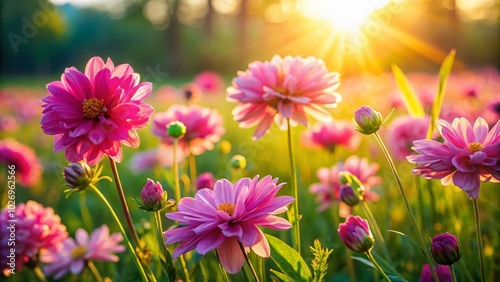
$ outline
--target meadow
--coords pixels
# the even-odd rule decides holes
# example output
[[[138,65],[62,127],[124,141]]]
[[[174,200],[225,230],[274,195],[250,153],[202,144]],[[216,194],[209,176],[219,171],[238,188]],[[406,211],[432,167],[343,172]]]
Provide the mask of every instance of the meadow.
[[[419,281],[426,259],[425,252],[420,251],[419,232],[430,250],[432,236],[446,232],[458,236],[461,246],[461,257],[454,265],[457,281],[480,281],[481,275],[473,203],[462,189],[454,185],[442,185],[439,180],[430,180],[411,173],[416,166],[404,157],[417,152],[410,150],[413,141],[426,138],[429,119],[440,85],[439,64],[432,73],[410,72],[405,75],[413,88],[417,102],[405,104],[393,73],[355,75],[344,78],[340,73],[340,85],[335,91],[343,98],[336,107],[326,109],[333,119],[332,124],[345,127],[328,145],[308,145],[304,137],[318,122],[309,115],[309,128],[300,124],[291,128],[290,139],[294,148],[299,205],[301,258],[294,250],[294,204],[288,204],[289,212],[277,215],[292,222],[293,228],[279,231],[261,227],[263,232],[281,240],[269,239],[271,243],[270,258],[261,258],[252,251],[248,254],[260,281],[322,281],[317,274],[323,272],[324,281],[381,281],[383,277],[364,254],[354,252],[345,246],[338,233],[339,225],[345,221],[346,207],[339,195],[340,179],[319,179],[320,172],[338,165],[338,170],[350,158],[365,159],[372,168],[361,166],[358,172],[351,172],[362,180],[370,170],[372,179],[365,183],[365,201],[351,207],[350,213],[367,219],[366,206],[370,209],[386,244],[375,233],[375,245],[372,252],[376,260],[393,281]],[[163,85],[153,84],[153,91],[143,102],[152,106],[154,111],[145,127],[137,130],[140,141],[138,148],[123,147],[123,158],[117,165],[125,197],[142,249],[137,252],[139,258],[152,272],[147,274],[149,280],[168,281],[169,266],[162,251],[162,241],[155,224],[155,213],[140,209],[141,192],[148,178],[160,183],[170,199],[177,198],[174,171],[179,170],[179,183],[183,197],[193,197],[196,193],[192,168],[194,163],[196,177],[208,171],[217,180],[224,178],[234,183],[237,179],[271,176],[284,184],[277,195],[295,197],[290,162],[287,130],[281,130],[274,122],[259,141],[251,138],[256,126],[242,129],[231,113],[237,104],[227,100],[227,90],[233,77],[223,77],[213,90],[196,84],[193,77],[171,78]],[[48,95],[45,85],[60,78],[43,81],[3,81],[0,91],[0,142],[18,142],[32,149],[36,156],[28,165],[34,175],[32,181],[23,183],[20,170],[16,172],[15,205],[33,201],[53,210],[65,227],[68,237],[75,237],[76,229],[83,228],[89,233],[105,224],[113,234],[120,231],[110,212],[91,187],[69,187],[74,193],[65,192],[68,187],[62,171],[70,164],[63,151],[54,152],[54,137],[43,132],[41,127],[43,98]],[[177,167],[173,165],[173,150],[159,150],[160,144],[167,142],[153,133],[155,115],[165,112],[173,105],[187,105],[191,107],[198,106],[215,110],[223,121],[224,133],[213,142],[213,148],[182,160]],[[478,117],[483,117],[491,128],[498,123],[500,74],[496,69],[486,67],[475,70],[450,71],[439,117],[451,123],[454,118],[463,117],[473,124]],[[496,281],[500,275],[500,257],[496,252],[500,246],[498,224],[500,200],[496,194],[499,184],[484,180],[477,200],[481,225],[486,281]],[[213,250],[202,256],[194,250],[183,255],[184,264],[180,258],[173,259],[175,281],[252,281],[252,271],[246,262],[237,274],[226,274]],[[144,281],[129,249],[123,249],[115,254],[120,258],[115,262],[95,260],[93,272],[87,261],[81,273],[73,274],[69,271],[60,277],[60,281]],[[355,131],[353,120],[356,110],[365,104],[380,112],[385,122],[378,132],[393,158],[404,191],[415,216],[419,231],[415,230],[390,166],[375,137]],[[99,162],[103,169],[101,175],[110,177],[112,181],[104,179],[94,184],[114,208],[130,240],[132,236],[126,222],[108,157],[104,156]],[[10,281],[57,280],[51,275],[41,275],[37,270],[45,271],[48,264],[41,259],[45,248],[39,248],[21,268],[17,265],[15,274],[4,273]],[[15,163],[19,169],[22,161],[9,159],[5,150],[0,157],[2,208],[7,209],[8,165]],[[164,231],[179,224],[164,215],[178,209],[174,204],[158,211]],[[332,253],[328,256],[319,257],[310,252],[315,240]],[[322,184],[333,189],[325,194],[311,193],[311,188]],[[23,241],[20,224],[16,232],[18,243]],[[245,165],[233,159],[237,154],[245,159]],[[443,142],[436,129],[431,138]],[[168,244],[168,252],[173,253],[177,244]],[[2,243],[8,236],[2,223]],[[418,116],[425,121],[423,127],[415,120]],[[414,112],[417,103],[424,114]],[[8,252],[2,244],[2,256]],[[83,71],[84,66],[76,65],[77,69]],[[498,160],[495,167],[498,173]]]

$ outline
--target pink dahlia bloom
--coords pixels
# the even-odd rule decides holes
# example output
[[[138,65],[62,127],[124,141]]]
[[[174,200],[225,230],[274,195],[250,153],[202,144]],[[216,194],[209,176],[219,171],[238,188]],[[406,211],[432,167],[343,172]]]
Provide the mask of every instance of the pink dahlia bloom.
[[[444,265],[435,265],[434,268],[440,282],[451,282],[453,281],[451,272],[449,267]],[[419,281],[420,282],[431,282],[435,281],[433,277],[432,272],[428,264],[425,264],[422,269],[421,275]]]
[[[267,133],[273,121],[282,129],[286,129],[286,119],[290,119],[292,125],[299,123],[308,127],[307,113],[318,120],[326,122],[331,120],[330,114],[320,106],[335,107],[342,97],[334,91],[339,87],[339,74],[330,72],[326,68],[323,61],[312,57],[305,58],[288,56],[283,58],[277,55],[270,61],[257,61],[250,63],[247,71],[238,71],[238,77],[233,79],[232,86],[227,89],[227,101],[240,103],[233,111],[234,120],[239,122],[240,127],[247,128],[258,125],[253,137],[258,140]]]
[[[437,125],[439,132],[444,140],[443,143],[432,140],[425,139],[414,141],[414,145],[412,149],[421,155],[412,155],[407,157],[408,161],[420,165],[413,169],[413,173],[429,179],[441,179],[441,183],[444,185],[454,184],[467,193],[468,197],[472,199],[478,199],[480,187],[480,182],[500,182],[500,120],[489,130],[488,125],[484,119],[480,117],[475,122],[473,126],[464,118],[455,118],[452,124],[442,120],[438,120]]]
[[[360,143],[361,137],[355,130],[351,122],[335,121],[336,122],[319,123],[308,129],[303,132],[301,138],[301,142],[304,147],[313,148],[318,148],[334,152],[336,147],[340,145],[352,151],[356,149]]]
[[[321,183],[314,183],[309,187],[309,191],[317,196],[316,200],[320,205],[317,211],[323,211],[327,209],[335,202],[339,202],[339,215],[342,217],[346,217],[350,215],[351,209],[348,205],[341,201],[340,192],[343,186],[339,181],[340,172],[347,171],[356,176],[363,184],[365,188],[364,193],[364,200],[377,201],[379,197],[371,188],[381,183],[380,177],[374,175],[380,170],[378,164],[369,164],[366,158],[361,159],[357,156],[350,156],[344,162],[340,162],[336,165],[329,168],[320,168],[317,172],[317,176]]]
[[[116,262],[120,259],[114,253],[124,252],[125,247],[119,244],[123,239],[121,234],[117,232],[110,235],[109,229],[107,225],[102,225],[101,227],[93,231],[90,236],[85,230],[81,228],[76,231],[75,237],[76,241],[72,238],[67,238],[63,243],[62,249],[58,251],[49,251],[42,254],[41,261],[47,264],[43,269],[45,274],[49,276],[54,275],[54,279],[59,279],[69,272],[76,274],[80,274],[84,269],[87,261],[107,261]]]
[[[155,114],[153,118],[153,126],[152,130],[154,134],[160,137],[163,143],[169,145],[173,144],[174,138],[167,135],[167,126],[174,121],[180,121],[185,125],[186,129],[185,135],[179,139],[178,146],[187,156],[190,152],[195,155],[199,155],[206,151],[214,149],[214,144],[220,140],[226,129],[222,126],[223,120],[216,110],[205,108],[195,105],[188,106],[178,105],[173,105],[165,112]]]
[[[4,163],[8,165],[15,165],[14,169],[17,177],[16,181],[20,184],[28,187],[33,186],[39,183],[43,169],[33,149],[12,139],[8,139],[4,140],[0,140],[0,163]]]
[[[218,92],[222,91],[222,90],[224,86],[224,82],[222,78],[218,73],[211,71],[203,71],[196,75],[193,82],[199,89],[205,93],[212,94],[218,94]]]
[[[248,178],[243,178],[232,184],[226,179],[218,180],[215,184],[214,189],[201,189],[195,194],[195,198],[182,198],[178,205],[178,212],[167,213],[167,218],[179,221],[180,226],[167,230],[164,234],[167,244],[182,242],[174,251],[173,258],[178,257],[182,254],[194,249],[200,254],[204,255],[212,250],[217,249],[221,265],[230,273],[237,273],[241,268],[245,260],[239,246],[240,242],[246,249],[251,248],[256,254],[262,257],[270,257],[270,245],[258,226],[279,230],[285,230],[291,228],[291,224],[286,220],[275,215],[285,212],[288,204],[292,203],[294,199],[288,196],[275,197],[284,183],[276,185],[278,179],[267,176],[261,179],[257,176],[252,179]]]
[[[139,74],[135,73],[130,65],[124,64],[115,67],[109,57],[106,63],[99,57],[94,57],[89,60],[83,74],[74,67],[67,68],[59,81],[50,82],[47,86],[49,95],[42,99],[43,115],[41,122],[44,134],[55,135],[54,142],[54,151],[65,150],[65,157],[72,162],[84,160],[90,165],[96,165],[106,154],[118,163],[122,160],[122,151],[121,144],[134,148],[138,148],[140,141],[135,130],[145,127],[153,110],[152,106],[142,102],[151,92],[152,85],[148,82],[139,83],[140,78]]]
[[[63,242],[67,237],[66,227],[62,224],[59,216],[55,214],[53,208],[46,208],[34,201],[28,201],[28,202],[17,205],[13,214],[7,205],[0,213],[0,222],[2,222],[2,227],[0,230],[0,261],[2,270],[6,269],[11,261],[8,257],[10,254],[10,248],[12,248],[12,241],[9,246],[9,241],[12,231],[15,236],[15,267],[17,271],[21,270],[23,266],[43,250],[51,250],[55,252],[61,249]],[[12,224],[7,220],[15,220],[17,221],[11,223],[15,225],[14,229],[8,228]]]
[[[388,127],[387,137],[387,141],[389,149],[393,154],[394,157],[399,160],[405,160],[407,156],[415,152],[411,150],[414,140],[425,139],[426,137],[429,124],[429,118],[417,118],[409,116],[402,116],[394,119]]]

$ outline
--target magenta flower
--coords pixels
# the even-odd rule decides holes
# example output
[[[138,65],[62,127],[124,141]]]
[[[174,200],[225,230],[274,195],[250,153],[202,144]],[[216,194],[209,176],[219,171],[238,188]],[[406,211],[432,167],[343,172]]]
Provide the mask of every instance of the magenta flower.
[[[303,132],[301,138],[301,142],[304,147],[313,148],[319,148],[333,152],[338,145],[342,146],[352,151],[357,149],[361,139],[359,133],[358,135],[351,123],[349,123],[342,121],[334,121],[336,122],[319,123],[308,129]]]
[[[409,116],[402,116],[394,119],[388,127],[387,138],[388,147],[396,159],[405,160],[407,156],[414,153],[411,149],[414,140],[425,139],[429,125],[429,118],[417,118]]]
[[[338,230],[339,237],[346,246],[353,251],[363,253],[369,251],[374,245],[374,238],[371,232],[368,222],[360,217],[356,216],[349,215],[344,223],[340,223]]]
[[[20,184],[27,187],[33,186],[39,183],[43,169],[33,149],[12,139],[6,139],[4,140],[0,140],[0,163],[2,163],[15,166],[14,170],[16,174],[16,181]]]
[[[286,128],[286,119],[290,119],[292,125],[299,123],[308,127],[308,120],[306,114],[325,122],[332,120],[330,114],[320,106],[335,107],[342,97],[334,91],[339,87],[339,74],[330,72],[326,68],[323,61],[311,57],[305,58],[288,56],[283,58],[277,55],[270,61],[257,61],[250,63],[247,71],[238,71],[238,77],[233,79],[232,86],[227,89],[227,100],[231,102],[238,102],[239,104],[233,111],[233,118],[239,123],[240,127],[247,128],[258,125],[253,137],[258,140],[267,133],[273,121],[282,129]]]
[[[216,182],[213,190],[207,189],[201,189],[195,194],[195,198],[185,197],[178,203],[178,212],[166,213],[167,218],[179,221],[180,226],[167,230],[164,234],[166,240],[164,244],[170,244],[182,242],[174,251],[173,256],[175,258],[195,248],[198,253],[203,255],[212,250],[217,249],[221,265],[230,273],[237,273],[241,268],[245,260],[239,246],[240,242],[246,249],[251,248],[256,254],[262,257],[269,257],[270,253],[269,244],[262,231],[257,227],[261,226],[277,230],[285,230],[291,228],[291,224],[286,220],[275,215],[285,212],[288,204],[292,203],[294,199],[288,196],[275,197],[284,183],[276,185],[278,179],[267,176],[261,179],[257,176],[252,179],[248,178],[242,178],[232,185],[227,179],[221,179]]]
[[[174,150],[173,145],[160,144],[158,147],[144,151],[135,153],[129,162],[129,166],[132,171],[136,173],[142,172],[154,169],[156,167],[166,167],[168,168],[173,166],[173,154]],[[177,162],[181,163],[187,156],[184,151],[177,149]]]
[[[167,135],[167,126],[173,121],[180,121],[186,126],[186,132],[184,136],[178,140],[178,146],[187,156],[190,152],[195,155],[199,155],[206,151],[214,149],[214,144],[220,140],[225,131],[224,127],[222,126],[223,120],[216,110],[213,110],[194,105],[188,107],[180,105],[173,105],[165,112],[155,114],[153,118],[153,133],[161,138],[162,142],[169,145],[174,143],[174,138]]]
[[[196,184],[197,190],[204,189],[204,188],[213,189],[213,188],[215,184],[215,179],[211,172],[206,172],[199,175],[196,180]]]
[[[219,91],[222,91],[224,87],[224,82],[222,78],[218,73],[211,71],[204,71],[199,73],[195,76],[195,77],[193,82],[199,89],[205,93],[210,94],[214,94],[214,95],[219,93]]]
[[[478,199],[480,187],[480,182],[500,182],[500,120],[495,124],[491,130],[488,129],[488,125],[484,119],[480,117],[475,122],[473,128],[467,119],[461,118],[455,119],[452,124],[442,120],[438,120],[437,125],[439,131],[444,141],[443,143],[426,139],[414,141],[414,147],[411,148],[421,155],[412,155],[407,157],[408,161],[415,163],[420,165],[413,169],[413,173],[429,179],[441,179],[442,185],[448,185],[453,184],[457,186],[467,193],[468,197],[472,199]]]
[[[116,262],[120,259],[113,253],[119,253],[124,251],[125,247],[119,244],[123,239],[121,234],[117,232],[110,235],[109,229],[107,225],[102,225],[101,227],[93,231],[90,236],[85,230],[81,228],[76,231],[75,237],[76,241],[72,238],[67,238],[63,243],[63,248],[57,252],[53,251],[49,251],[42,254],[41,261],[48,264],[42,268],[47,276],[54,275],[54,279],[59,279],[69,272],[76,274],[80,274],[84,269],[87,261],[107,261]]]
[[[450,268],[448,266],[440,265],[435,265],[434,268],[440,282],[452,282],[452,276]],[[425,264],[422,269],[421,275],[419,281],[420,282],[433,282],[435,281],[432,274],[431,270],[428,264]]]
[[[66,227],[62,224],[59,216],[55,214],[53,208],[46,208],[34,201],[28,201],[28,202],[16,205],[14,213],[6,207],[0,213],[0,222],[2,222],[2,227],[0,230],[0,255],[1,270],[12,268],[8,263],[12,262],[8,257],[10,254],[10,248],[15,248],[15,265],[16,271],[21,271],[22,267],[37,255],[43,250],[51,250],[55,252],[61,249],[63,242],[67,237]],[[8,241],[11,237],[11,231],[15,236],[15,247]],[[17,222],[8,222],[13,218]],[[8,227],[15,225],[14,229]]]
[[[461,257],[461,248],[460,243],[458,237],[447,232],[439,234],[432,238],[431,251],[432,255],[434,259],[438,264],[445,265],[449,265],[453,264],[458,261]]]
[[[140,76],[127,63],[115,67],[109,57],[106,63],[99,57],[92,57],[87,64],[84,74],[73,67],[67,68],[59,81],[50,82],[47,86],[49,95],[42,99],[43,115],[41,122],[44,134],[55,135],[54,142],[54,151],[65,150],[65,157],[72,162],[84,160],[91,166],[97,164],[105,154],[117,162],[122,162],[122,149],[121,144],[134,148],[138,148],[140,141],[135,130],[145,127],[153,110],[152,106],[142,102],[151,92],[152,85],[148,82],[139,83]]]
[[[339,180],[340,172],[347,171],[351,173],[357,177],[365,187],[364,194],[364,200],[377,201],[379,197],[375,192],[371,191],[371,188],[381,183],[380,177],[375,176],[379,168],[378,164],[369,164],[366,158],[361,159],[357,156],[350,156],[344,162],[340,162],[336,165],[329,168],[320,168],[317,172],[317,176],[321,183],[314,183],[309,187],[309,191],[317,196],[316,200],[320,205],[317,211],[323,211],[330,207],[335,202],[339,202],[339,213],[341,217],[347,217],[350,213],[351,209],[348,205],[341,201],[340,192],[343,186]]]

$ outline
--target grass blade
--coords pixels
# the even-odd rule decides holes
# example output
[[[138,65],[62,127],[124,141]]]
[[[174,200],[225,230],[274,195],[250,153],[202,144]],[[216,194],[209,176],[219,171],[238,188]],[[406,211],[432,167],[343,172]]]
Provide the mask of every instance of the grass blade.
[[[425,113],[421,104],[413,88],[406,77],[401,69],[397,65],[392,65],[392,68],[396,83],[402,95],[401,96],[404,103],[410,115],[414,117],[424,117]]]

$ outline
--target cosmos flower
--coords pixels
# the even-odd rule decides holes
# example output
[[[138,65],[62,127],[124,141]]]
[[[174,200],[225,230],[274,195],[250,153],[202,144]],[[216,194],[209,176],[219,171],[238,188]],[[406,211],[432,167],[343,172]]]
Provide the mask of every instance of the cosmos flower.
[[[304,147],[311,148],[318,148],[333,152],[338,145],[342,146],[352,151],[356,149],[360,143],[361,137],[354,129],[351,122],[335,121],[336,122],[319,123],[304,131],[301,136],[301,142]]]
[[[407,115],[395,118],[388,127],[387,138],[388,148],[396,159],[401,160],[405,160],[407,156],[414,153],[411,149],[414,140],[422,139],[426,138],[429,124],[429,118],[417,118]]]
[[[239,245],[241,243],[249,253],[249,247],[258,255],[262,257],[270,257],[270,246],[265,236],[258,227],[264,227],[279,230],[285,230],[291,228],[291,224],[286,220],[275,215],[285,212],[288,204],[292,203],[294,199],[288,196],[275,197],[284,183],[276,185],[278,179],[267,176],[261,179],[257,176],[252,179],[248,178],[243,178],[232,184],[226,179],[217,180],[213,189],[202,189],[197,191],[194,198],[187,197],[182,199],[178,205],[178,212],[166,213],[167,218],[179,221],[180,226],[169,229],[164,233],[166,245],[175,243],[182,242],[174,251],[173,256],[174,258],[194,249],[200,254],[204,255],[212,250],[217,249],[221,265],[231,274],[237,273],[241,268],[245,260]]]
[[[15,212],[11,213],[7,206],[0,213],[0,220],[2,224],[0,231],[0,261],[2,270],[6,269],[10,260],[8,256],[13,245],[8,245],[11,231],[9,228],[10,224],[7,220],[15,219],[14,227],[15,239],[15,267],[17,271],[21,271],[22,267],[40,253],[40,251],[49,250],[56,252],[62,248],[63,241],[67,238],[67,234],[66,227],[62,224],[59,216],[55,214],[53,208],[46,208],[34,201],[27,201],[29,202],[18,204],[15,208]]]
[[[224,82],[222,78],[218,73],[211,71],[204,71],[197,74],[194,79],[193,82],[202,92],[215,95],[222,91],[224,86]]]
[[[472,199],[478,199],[480,187],[480,182],[500,182],[500,120],[489,130],[488,125],[484,119],[480,117],[475,122],[473,126],[464,118],[455,118],[452,124],[442,120],[438,120],[437,125],[439,132],[444,140],[443,143],[437,141],[424,139],[415,141],[412,149],[421,155],[412,155],[407,157],[408,161],[419,165],[413,169],[413,173],[429,179],[441,179],[441,183],[444,185],[454,184],[467,193],[468,197]]]
[[[15,166],[14,170],[17,176],[16,181],[24,186],[28,187],[33,186],[39,183],[43,169],[33,149],[12,139],[6,139],[4,140],[0,140],[0,163],[2,163]]]
[[[361,159],[357,156],[354,155],[347,158],[344,162],[340,162],[336,165],[329,168],[324,167],[317,170],[317,176],[321,183],[314,183],[309,187],[309,191],[317,196],[316,200],[320,205],[317,211],[323,211],[330,207],[335,202],[339,202],[339,213],[341,217],[347,217],[350,213],[351,209],[348,205],[341,201],[340,192],[343,186],[339,180],[340,172],[347,171],[356,176],[365,187],[364,194],[364,200],[377,201],[379,197],[375,192],[371,191],[371,188],[381,183],[380,177],[375,176],[379,168],[378,164],[369,164],[366,158]]]
[[[54,151],[65,150],[65,157],[72,162],[84,160],[91,166],[97,164],[105,154],[117,162],[122,161],[122,144],[136,149],[140,142],[136,130],[146,126],[150,116],[154,111],[152,107],[142,101],[150,94],[152,86],[149,82],[139,83],[140,78],[139,74],[135,73],[130,65],[124,64],[115,67],[109,57],[106,63],[99,57],[94,57],[89,60],[83,74],[74,67],[67,68],[59,81],[50,82],[47,86],[49,95],[42,99],[43,115],[41,122],[43,133],[54,136]]]
[[[41,261],[47,264],[43,268],[45,274],[49,276],[54,275],[54,279],[59,279],[69,272],[76,274],[80,274],[84,269],[87,261],[107,261],[116,262],[120,259],[113,253],[119,253],[124,251],[125,247],[119,244],[123,239],[121,234],[117,232],[110,235],[109,229],[107,225],[102,225],[101,227],[93,231],[90,236],[85,230],[81,228],[76,231],[75,238],[67,238],[63,243],[62,249],[58,251],[49,251],[42,254]]]
[[[312,57],[305,58],[288,56],[283,58],[277,55],[270,61],[257,61],[250,63],[247,71],[238,71],[238,77],[233,79],[232,86],[227,89],[227,101],[239,103],[232,112],[234,119],[239,123],[240,127],[246,128],[258,126],[253,135],[255,139],[259,139],[267,133],[273,121],[282,129],[286,129],[286,119],[289,119],[292,126],[298,123],[308,126],[307,114],[325,123],[331,120],[330,114],[320,106],[335,107],[342,97],[334,91],[339,87],[339,74],[330,72],[326,68],[323,61]]]
[[[190,152],[195,155],[199,155],[206,151],[214,149],[214,144],[220,140],[226,129],[222,126],[223,120],[216,110],[205,108],[195,105],[188,106],[178,105],[173,105],[165,112],[158,113],[154,115],[152,132],[156,135],[160,137],[163,143],[169,145],[173,144],[174,138],[167,135],[167,126],[173,121],[180,121],[186,126],[186,132],[184,136],[178,140],[178,146],[187,156]]]
[[[212,173],[208,172],[204,172],[197,177],[196,182],[196,186],[197,190],[204,189],[204,188],[213,189],[213,188],[215,184],[215,179]]]

